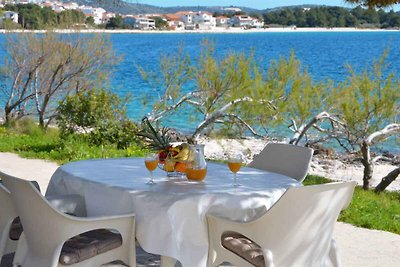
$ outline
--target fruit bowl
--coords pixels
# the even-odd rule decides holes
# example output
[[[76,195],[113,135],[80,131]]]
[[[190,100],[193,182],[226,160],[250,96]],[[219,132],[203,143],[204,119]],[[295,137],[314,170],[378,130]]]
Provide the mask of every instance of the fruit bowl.
[[[159,168],[166,172],[168,177],[173,177],[184,176],[186,172],[186,163],[184,162],[171,159],[168,160],[168,159],[163,162],[159,164]]]

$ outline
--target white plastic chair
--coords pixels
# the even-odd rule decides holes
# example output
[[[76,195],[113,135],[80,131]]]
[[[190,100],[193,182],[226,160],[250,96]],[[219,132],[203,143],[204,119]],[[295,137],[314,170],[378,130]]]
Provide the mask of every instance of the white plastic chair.
[[[4,255],[15,252],[18,250],[13,260],[13,265],[19,265],[26,253],[24,235],[12,238],[12,236],[19,235],[19,229],[15,233],[11,234],[11,230],[13,223],[17,216],[16,212],[13,205],[11,195],[8,189],[0,182],[0,258],[0,262]],[[83,196],[75,194],[69,194],[65,195],[47,197],[47,199],[52,206],[61,212],[78,216],[86,216],[86,210]],[[39,184],[35,181],[29,181],[34,185],[36,189],[40,190]],[[0,178],[8,175],[0,171]]]
[[[313,149],[304,147],[287,144],[275,143],[268,143],[264,149],[257,155],[255,156],[253,160],[248,166],[253,168],[279,173],[295,179],[301,182],[305,179],[310,165],[313,153]]]
[[[72,237],[97,229],[111,229],[118,232],[122,237],[122,245],[118,247],[72,265],[70,266],[96,266],[116,260],[120,260],[132,267],[136,267],[135,238],[135,227],[134,214],[91,218],[84,218],[67,215],[53,208],[49,203],[30,182],[7,175],[3,175],[4,185],[10,190],[15,209],[20,217],[24,228],[24,234],[26,239],[27,253],[22,263],[23,267],[34,267],[41,266],[45,267],[66,266],[60,264],[59,260],[64,243]]]
[[[207,215],[209,238],[209,244],[208,267],[217,266],[224,262],[229,262],[237,266],[296,267],[309,267],[340,266],[338,255],[332,236],[334,225],[341,211],[350,204],[356,182],[343,182],[327,184],[289,188],[281,198],[261,217],[253,221],[245,223],[235,222],[213,216]]]
[[[9,238],[9,234],[11,226],[13,220],[17,217],[16,212],[12,203],[11,195],[8,189],[6,188],[0,183],[0,261],[3,256],[10,253],[14,252],[17,246],[17,242]]]

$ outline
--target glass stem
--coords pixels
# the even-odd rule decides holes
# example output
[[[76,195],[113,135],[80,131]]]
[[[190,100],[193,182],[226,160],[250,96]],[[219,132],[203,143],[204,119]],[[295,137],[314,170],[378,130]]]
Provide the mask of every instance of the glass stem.
[[[155,182],[153,180],[153,171],[150,171],[150,183],[151,183]]]
[[[234,185],[236,188],[237,184],[237,174],[238,173],[234,172]]]

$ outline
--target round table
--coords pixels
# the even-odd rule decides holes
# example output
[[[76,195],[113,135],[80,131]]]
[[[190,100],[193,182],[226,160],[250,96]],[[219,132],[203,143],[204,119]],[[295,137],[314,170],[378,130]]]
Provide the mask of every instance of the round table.
[[[69,163],[58,168],[51,178],[46,195],[77,194],[84,195],[88,216],[113,215],[134,212],[136,221],[136,237],[142,248],[151,253],[172,257],[180,261],[183,266],[206,266],[208,250],[208,236],[205,215],[208,213],[238,221],[250,221],[264,214],[282,195],[290,186],[299,186],[300,182],[286,176],[275,173],[244,167],[238,172],[238,182],[243,185],[234,189],[232,175],[226,165],[208,162],[206,179],[202,182],[189,182],[183,179],[168,179],[164,171],[157,169],[154,173],[156,185],[146,185],[149,175],[142,158],[124,158],[122,159],[110,159],[88,160]]]

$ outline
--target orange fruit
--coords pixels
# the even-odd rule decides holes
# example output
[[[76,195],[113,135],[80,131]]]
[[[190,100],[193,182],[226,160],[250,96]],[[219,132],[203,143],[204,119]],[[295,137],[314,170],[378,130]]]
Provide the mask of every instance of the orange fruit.
[[[179,172],[184,173],[186,172],[186,163],[181,162],[177,162],[175,165],[175,170]]]
[[[169,172],[173,172],[174,170],[175,162],[170,160],[166,160],[164,166],[163,165],[163,170]]]

